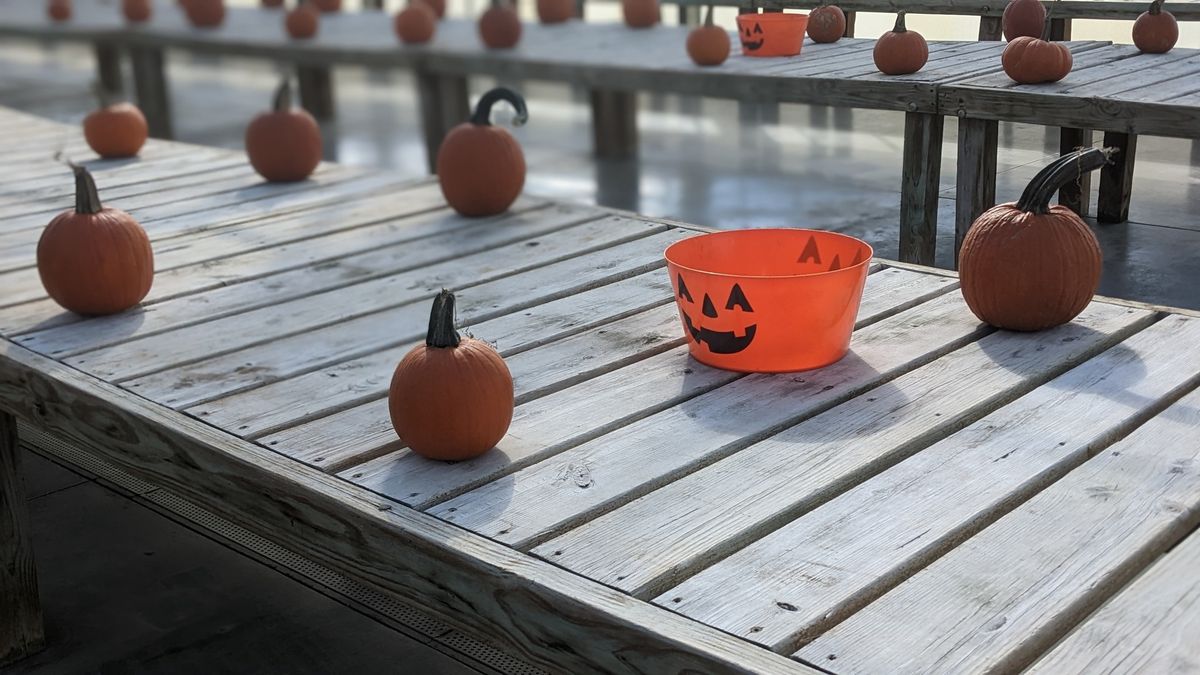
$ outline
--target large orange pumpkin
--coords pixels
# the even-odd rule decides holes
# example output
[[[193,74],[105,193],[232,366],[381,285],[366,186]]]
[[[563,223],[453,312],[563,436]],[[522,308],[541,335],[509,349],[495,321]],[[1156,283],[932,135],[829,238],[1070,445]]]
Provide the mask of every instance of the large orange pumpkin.
[[[105,315],[121,312],[138,304],[150,291],[154,274],[153,251],[147,234],[132,216],[122,210],[105,207],[101,204],[94,180],[86,168],[71,164],[75,177],[75,207],[56,216],[43,231],[37,246],[37,264],[39,276],[48,295],[65,309],[84,315]]]
[[[1030,37],[1037,38],[1042,36],[1047,16],[1046,9],[1039,0],[1012,0],[1005,8],[1002,17],[1002,28],[1005,39],[1011,41],[1019,37]]]
[[[576,9],[575,0],[537,0],[536,6],[539,21],[544,24],[552,24],[566,22],[575,16]]]
[[[86,142],[96,154],[105,159],[131,157],[137,155],[148,136],[148,124],[143,114],[138,107],[128,102],[110,103],[104,92],[98,92],[100,96],[100,108],[88,114],[83,121],[83,131]]]
[[[622,0],[622,8],[624,20],[627,26],[634,28],[646,28],[651,27],[659,23],[661,19],[661,13],[659,0]]]
[[[210,28],[219,26],[223,23],[226,13],[224,0],[188,0],[184,5],[185,13],[190,23],[195,27]]]
[[[502,357],[488,344],[480,340],[460,337],[454,326],[454,294],[444,289],[434,300],[425,344],[413,348],[400,362],[394,372],[389,389],[388,406],[393,427],[402,441],[416,454],[435,460],[458,461],[474,458],[493,448],[504,436],[511,422],[514,404],[514,389],[511,374]]]
[[[1144,12],[1136,19],[1132,31],[1132,38],[1135,45],[1141,51],[1147,53],[1164,53],[1173,48],[1178,39],[1179,31],[1177,22],[1173,14],[1162,10],[1163,0],[1153,0],[1148,10]]]
[[[150,19],[153,10],[152,5],[152,0],[122,0],[122,12],[126,20],[131,23],[142,23]]]
[[[1032,84],[1056,82],[1070,74],[1073,64],[1071,52],[1064,43],[1050,42],[1037,38],[1019,37],[1007,44],[1002,54],[1002,66],[1005,73],[1016,82],[1024,84]]]
[[[905,11],[899,11],[894,28],[879,38],[874,46],[873,57],[877,68],[886,75],[901,75],[914,73],[920,70],[928,60],[928,46],[923,36],[915,31],[907,30],[905,22]]]
[[[73,5],[71,0],[49,0],[47,7],[47,14],[52,21],[59,22],[63,22],[67,21],[72,17],[73,11]]]
[[[287,13],[285,20],[285,30],[292,39],[309,39],[317,34],[319,26],[319,11],[310,1],[304,0]]]
[[[713,23],[713,6],[709,5],[707,9],[704,24],[694,29],[689,33],[686,44],[687,52],[695,64],[702,66],[714,66],[719,65],[725,61],[730,53],[731,43],[728,33]]]
[[[959,263],[961,291],[968,306],[982,321],[999,328],[1024,331],[1042,330],[1069,322],[1089,304],[1099,283],[1102,267],[1101,249],[1091,229],[1070,209],[1061,205],[1049,206],[1050,198],[1064,185],[1105,164],[1113,150],[1092,148],[1059,158],[1036,175],[1017,202],[995,206],[976,219],[962,244]]]
[[[292,182],[306,179],[318,165],[322,156],[322,140],[319,126],[311,115],[303,109],[292,107],[290,78],[285,77],[277,89],[274,97],[272,110],[259,115],[252,120],[245,133],[245,147],[251,165],[265,179],[272,182]]]
[[[421,44],[430,41],[436,32],[437,17],[433,9],[423,0],[413,0],[402,10],[396,14],[394,21],[394,30],[401,41],[406,44]]]
[[[505,129],[491,125],[490,114],[492,106],[500,100],[508,101],[518,112],[513,124],[522,125],[528,117],[525,101],[519,94],[507,88],[498,87],[484,94],[478,103],[470,120],[453,128],[445,137],[438,152],[436,168],[442,192],[449,205],[462,215],[470,217],[490,216],[506,211],[520,194],[525,181],[526,169],[523,152],[517,140]]]
[[[489,49],[509,49],[513,47],[519,42],[522,31],[521,22],[512,4],[506,0],[492,0],[491,5],[480,18],[478,24],[478,30],[482,41]]]
[[[837,5],[825,5],[813,9],[808,16],[808,21],[806,30],[809,37],[816,43],[832,43],[837,41],[845,35],[847,24],[844,12]]]

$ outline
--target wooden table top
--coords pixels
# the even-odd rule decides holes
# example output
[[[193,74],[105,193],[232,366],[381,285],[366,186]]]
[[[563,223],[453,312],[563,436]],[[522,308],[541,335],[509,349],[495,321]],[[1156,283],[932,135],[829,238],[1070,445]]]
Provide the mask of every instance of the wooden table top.
[[[975,320],[948,274],[878,261],[868,280],[850,355],[826,369],[785,375],[745,375],[706,368],[688,357],[661,253],[694,229],[634,215],[525,196],[503,217],[468,221],[447,210],[435,183],[328,164],[301,185],[261,184],[238,153],[152,141],[135,162],[91,161],[102,199],[137,216],[154,242],[158,276],[142,309],[90,320],[62,312],[41,292],[33,251],[44,223],[72,202],[70,174],[45,149],[62,143],[78,161],[90,158],[75,129],[6,111],[0,118],[0,289],[0,406],[101,453],[261,533],[488,636],[550,670],[812,672],[803,662],[838,673],[1007,671],[1036,663],[1044,672],[1153,671],[1200,662],[1200,575],[1195,572],[1200,546],[1200,317],[1128,303],[1097,300],[1072,324],[1033,335],[995,331]],[[476,460],[449,464],[408,453],[390,427],[385,397],[393,367],[424,332],[430,299],[443,286],[457,290],[459,325],[498,346],[514,375],[517,405],[511,429],[498,448]]]

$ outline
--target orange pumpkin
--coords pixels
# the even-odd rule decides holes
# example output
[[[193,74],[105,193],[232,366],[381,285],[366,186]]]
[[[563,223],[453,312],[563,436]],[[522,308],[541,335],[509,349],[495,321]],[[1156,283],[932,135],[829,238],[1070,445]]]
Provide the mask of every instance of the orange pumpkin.
[[[322,140],[319,127],[313,117],[305,110],[292,107],[290,78],[284,77],[275,94],[271,111],[260,114],[252,120],[245,133],[245,147],[251,165],[265,179],[272,182],[292,182],[306,179],[318,165],[322,156]]]
[[[148,138],[148,124],[143,114],[138,107],[128,102],[110,103],[105,93],[99,90],[100,107],[86,116],[83,122],[83,131],[85,139],[90,148],[102,158],[122,158],[136,156]]]
[[[1002,66],[1005,73],[1016,82],[1024,84],[1032,84],[1056,82],[1064,78],[1072,69],[1073,59],[1070,51],[1065,44],[1029,37],[1019,37],[1007,44],[1002,54]]]
[[[575,0],[537,0],[536,7],[539,21],[544,24],[552,24],[566,22],[575,16],[576,10]]]
[[[689,33],[686,44],[687,52],[695,64],[702,66],[714,66],[719,65],[725,61],[730,53],[731,43],[727,32],[713,23],[713,6],[709,5],[706,12],[705,21],[703,25],[694,29]]]
[[[518,111],[513,125],[523,125],[528,117],[525,101],[519,94],[505,87],[498,87],[487,92],[479,101],[470,120],[451,129],[441,144],[436,161],[436,170],[446,202],[461,215],[472,217],[490,216],[506,211],[520,194],[524,185],[526,170],[523,152],[517,140],[505,129],[490,125],[490,114],[492,106],[501,99],[507,101]]]
[[[814,9],[808,14],[807,35],[816,43],[832,43],[837,41],[845,35],[847,24],[844,12],[837,5],[824,5]]]
[[[876,67],[885,75],[901,75],[914,73],[920,70],[928,60],[928,47],[924,38],[917,32],[907,30],[905,23],[905,11],[898,12],[893,30],[886,33],[878,39],[874,47],[873,56]]]
[[[48,295],[65,309],[84,315],[106,315],[120,312],[139,304],[150,290],[154,274],[153,251],[147,234],[132,216],[122,210],[105,207],[101,204],[94,180],[86,168],[71,163],[75,176],[75,207],[56,216],[43,231],[37,246],[37,264],[39,276]]]
[[[69,21],[73,14],[73,5],[71,0],[49,0],[47,7],[47,14],[52,21],[59,22]]]
[[[220,26],[224,20],[226,12],[224,0],[188,0],[184,5],[185,13],[190,23],[195,27],[208,28]]]
[[[1012,0],[1005,8],[1002,17],[1002,28],[1005,40],[1012,41],[1019,37],[1030,37],[1037,38],[1043,35],[1044,27],[1047,17],[1046,9],[1039,0]]]
[[[150,19],[152,14],[152,0],[122,0],[122,12],[126,20],[131,23],[142,23]]]
[[[1049,206],[1050,198],[1064,185],[1105,164],[1113,151],[1092,148],[1062,157],[1046,167],[1033,178],[1018,201],[993,207],[976,219],[963,242],[960,254],[960,285],[965,301],[974,314],[983,321],[998,328],[1023,331],[1042,330],[1069,322],[1089,304],[1099,284],[1102,268],[1102,257],[1099,245],[1089,226],[1066,206]]]
[[[454,294],[444,289],[434,300],[425,344],[417,346],[407,353],[395,369],[389,389],[388,404],[392,425],[398,436],[415,453],[433,460],[460,461],[478,457],[494,447],[505,435],[511,422],[514,404],[514,390],[512,376],[502,357],[488,344],[480,340],[460,337],[454,326]]]
[[[480,18],[478,24],[478,30],[482,41],[489,49],[509,49],[513,47],[519,42],[522,31],[521,22],[513,6],[506,0],[492,0],[491,5]]]
[[[321,12],[327,13],[340,11],[342,8],[342,0],[312,0],[315,4],[317,9]]]
[[[286,31],[292,39],[309,39],[317,34],[319,26],[319,11],[310,1],[304,1],[287,13],[285,20]]]
[[[396,14],[394,21],[394,30],[401,41],[406,44],[420,44],[428,42],[433,38],[436,30],[437,17],[433,9],[423,0],[414,0],[405,8]]]
[[[1173,48],[1178,39],[1179,31],[1177,22],[1173,14],[1162,10],[1163,0],[1153,0],[1148,10],[1144,12],[1136,19],[1132,31],[1132,38],[1135,45],[1142,53],[1164,53]]]
[[[622,0],[623,17],[626,25],[632,28],[646,28],[651,27],[659,23],[661,19],[661,14],[659,0]]]

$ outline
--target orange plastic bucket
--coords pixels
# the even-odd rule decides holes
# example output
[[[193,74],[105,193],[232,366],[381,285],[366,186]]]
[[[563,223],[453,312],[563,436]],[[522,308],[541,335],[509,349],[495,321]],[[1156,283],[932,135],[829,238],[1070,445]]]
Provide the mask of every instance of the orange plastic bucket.
[[[747,229],[706,234],[680,241],[667,248],[665,255],[685,336],[692,356],[704,364],[723,369],[744,372],[789,372],[826,366],[842,358],[848,350],[873,252],[867,243],[846,235],[831,232],[797,229]]]
[[[766,57],[793,56],[800,54],[808,19],[807,14],[799,14],[775,12],[773,13],[749,14],[737,15],[737,21],[743,56]]]

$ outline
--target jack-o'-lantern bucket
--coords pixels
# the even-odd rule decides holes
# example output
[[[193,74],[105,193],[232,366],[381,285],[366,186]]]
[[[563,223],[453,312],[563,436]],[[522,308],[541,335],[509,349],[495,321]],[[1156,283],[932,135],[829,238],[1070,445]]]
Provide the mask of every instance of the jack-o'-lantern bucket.
[[[709,366],[741,372],[787,372],[818,368],[835,362],[847,354],[873,252],[868,243],[843,234],[805,229],[747,229],[699,235],[670,245],[665,254],[680,318],[692,357]]]
[[[793,56],[800,54],[805,34],[808,18],[806,14],[774,12],[770,13],[737,15],[737,22],[743,55],[754,57],[770,57]]]

